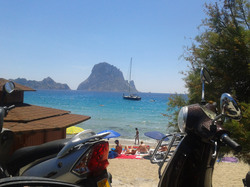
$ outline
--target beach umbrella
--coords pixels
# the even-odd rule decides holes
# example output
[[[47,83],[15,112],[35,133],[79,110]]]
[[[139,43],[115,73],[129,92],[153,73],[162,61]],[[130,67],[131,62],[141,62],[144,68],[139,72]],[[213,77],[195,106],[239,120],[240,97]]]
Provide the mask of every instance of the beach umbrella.
[[[166,136],[166,135],[160,132],[156,131],[152,131],[144,133],[145,136],[152,138],[156,140],[160,140]],[[166,137],[164,140],[164,141],[168,141],[170,139]]]
[[[111,133],[103,138],[105,138],[109,139],[110,138],[115,138],[120,136],[121,135],[117,132],[112,130],[106,130],[102,131],[96,134],[100,134],[105,132],[109,132]]]
[[[70,135],[74,134],[78,134],[80,132],[84,131],[84,129],[80,127],[74,126],[70,126],[72,127],[68,127],[66,130],[66,134],[72,134]]]

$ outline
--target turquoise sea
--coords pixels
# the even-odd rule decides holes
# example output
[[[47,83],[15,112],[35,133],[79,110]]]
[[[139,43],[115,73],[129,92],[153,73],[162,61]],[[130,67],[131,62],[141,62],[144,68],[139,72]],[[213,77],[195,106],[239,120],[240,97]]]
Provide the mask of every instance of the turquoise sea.
[[[24,102],[30,104],[54,108],[70,111],[74,114],[78,114],[90,116],[91,119],[82,123],[77,125],[85,129],[92,129],[97,133],[103,130],[110,129],[117,131],[121,134],[120,138],[129,139],[134,139],[135,131],[136,126],[139,130],[141,139],[149,139],[143,135],[144,133],[150,131],[159,131],[166,134],[172,130],[168,126],[168,118],[161,114],[166,114],[167,105],[169,94],[145,93],[139,93],[143,100],[139,101],[123,100],[122,93],[112,92],[95,92],[73,91],[38,90],[34,92],[24,92]]]

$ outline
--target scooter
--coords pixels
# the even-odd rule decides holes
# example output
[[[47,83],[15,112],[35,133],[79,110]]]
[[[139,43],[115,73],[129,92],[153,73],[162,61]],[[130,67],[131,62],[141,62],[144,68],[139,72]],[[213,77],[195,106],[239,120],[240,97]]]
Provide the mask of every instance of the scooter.
[[[201,104],[195,104],[182,107],[178,115],[178,126],[180,131],[181,132],[167,135],[158,144],[157,149],[161,146],[163,140],[167,137],[172,137],[168,147],[168,150],[164,156],[165,158],[157,159],[157,151],[156,149],[150,161],[159,165],[159,176],[160,180],[158,186],[161,187],[179,187],[183,186],[202,187],[212,187],[212,177],[215,163],[221,146],[230,146],[234,151],[239,152],[242,147],[229,137],[230,133],[222,127],[224,118],[228,118],[236,120],[241,120],[241,111],[236,102],[230,94],[225,93],[221,95],[220,102],[221,113],[217,114],[216,106],[205,102],[204,84],[212,81],[209,73],[206,68],[202,68],[201,72],[202,86],[202,97]],[[179,141],[175,148],[176,141]],[[162,165],[166,165],[164,169]]]
[[[80,186],[73,184],[60,181],[55,180],[53,179],[38,177],[29,177],[19,176],[17,177],[12,177],[0,179],[0,187],[32,187],[30,186],[38,187],[36,186],[43,187],[80,187]]]
[[[12,176],[30,176],[48,178],[83,186],[110,186],[112,181],[112,177],[110,173],[107,172],[109,147],[108,141],[102,139],[109,134],[109,132],[97,134],[91,130],[84,130],[70,139],[63,139],[57,140],[40,145],[21,148],[16,151],[9,158],[9,152],[13,141],[14,133],[8,129],[3,128],[3,124],[4,118],[14,106],[8,106],[0,107],[0,158],[0,178],[4,178]],[[8,82],[3,87],[4,94],[9,94],[13,91],[15,86],[13,82]]]

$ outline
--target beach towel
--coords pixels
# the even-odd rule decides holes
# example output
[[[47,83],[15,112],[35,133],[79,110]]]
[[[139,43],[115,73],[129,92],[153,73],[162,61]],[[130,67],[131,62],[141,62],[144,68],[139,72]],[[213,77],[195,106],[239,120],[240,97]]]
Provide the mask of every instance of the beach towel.
[[[116,157],[118,159],[142,159],[142,156],[140,155],[129,155],[121,154]]]
[[[222,158],[217,160],[217,162],[221,162],[234,163],[238,163],[239,162],[238,158],[234,157],[224,157]]]

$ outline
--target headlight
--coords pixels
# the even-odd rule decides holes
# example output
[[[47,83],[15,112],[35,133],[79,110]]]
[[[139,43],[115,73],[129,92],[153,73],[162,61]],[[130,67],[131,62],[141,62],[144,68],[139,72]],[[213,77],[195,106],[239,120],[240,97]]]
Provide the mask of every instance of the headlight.
[[[187,117],[188,113],[188,108],[189,107],[186,106],[182,107],[178,115],[178,125],[179,129],[182,133],[185,132],[186,124]]]

